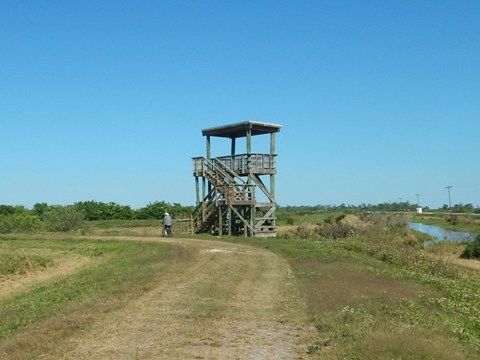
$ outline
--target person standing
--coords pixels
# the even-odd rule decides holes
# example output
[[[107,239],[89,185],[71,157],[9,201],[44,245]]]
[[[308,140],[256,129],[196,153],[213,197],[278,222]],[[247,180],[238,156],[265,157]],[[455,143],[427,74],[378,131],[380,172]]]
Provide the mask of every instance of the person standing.
[[[164,226],[164,235],[171,237],[172,235],[172,219],[168,212],[165,212],[163,220]]]

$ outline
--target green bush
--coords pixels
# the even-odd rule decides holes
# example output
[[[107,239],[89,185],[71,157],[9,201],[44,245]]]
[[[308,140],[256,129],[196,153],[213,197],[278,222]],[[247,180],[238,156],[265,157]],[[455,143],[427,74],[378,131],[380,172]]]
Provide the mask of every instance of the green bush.
[[[45,228],[50,231],[70,231],[84,228],[86,226],[85,219],[85,215],[74,206],[54,206],[49,211],[44,214],[44,220]]]
[[[14,213],[16,214],[11,214],[0,216],[0,233],[9,233],[32,232],[37,232],[42,230],[43,225],[39,217],[35,215],[31,215],[22,213]]]
[[[467,244],[464,250],[461,255],[462,258],[475,259],[480,259],[480,232],[473,241]]]

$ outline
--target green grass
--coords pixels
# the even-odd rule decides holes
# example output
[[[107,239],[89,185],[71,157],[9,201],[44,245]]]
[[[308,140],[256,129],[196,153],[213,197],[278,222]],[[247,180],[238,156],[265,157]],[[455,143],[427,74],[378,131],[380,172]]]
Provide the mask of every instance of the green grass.
[[[290,263],[306,303],[311,323],[317,329],[318,335],[308,346],[309,354],[324,359],[473,359],[480,355],[480,288],[477,277],[461,270],[456,266],[429,257],[412,237],[407,228],[389,220],[342,239],[334,239],[316,236],[310,238],[268,239],[254,239],[236,238],[231,241],[240,241],[267,248],[284,256]]]
[[[23,240],[1,238],[0,245],[3,252],[7,248],[11,254],[28,251],[74,254],[92,258],[92,262],[72,275],[61,277],[49,282],[40,284],[27,292],[0,301],[0,340],[5,339],[24,329],[52,316],[60,314],[85,305],[94,306],[99,303],[113,303],[123,295],[141,293],[151,285],[155,278],[171,261],[180,260],[188,255],[173,247],[164,244],[143,242],[79,240],[53,240],[35,239]]]

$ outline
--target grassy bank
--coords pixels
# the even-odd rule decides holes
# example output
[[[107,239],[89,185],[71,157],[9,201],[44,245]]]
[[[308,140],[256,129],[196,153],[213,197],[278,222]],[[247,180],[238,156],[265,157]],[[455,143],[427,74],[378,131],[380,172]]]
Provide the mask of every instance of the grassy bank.
[[[46,342],[51,346],[53,337],[60,339],[81,328],[88,327],[98,313],[111,311],[125,305],[126,300],[140,295],[154,285],[156,277],[173,261],[180,261],[189,256],[185,249],[168,246],[164,244],[143,242],[59,239],[61,240],[0,238],[0,253],[9,255],[11,265],[9,272],[15,281],[22,281],[22,273],[28,272],[30,276],[38,272],[46,274],[62,261],[66,263],[82,259],[81,264],[65,274],[57,273],[46,280],[35,284],[0,300],[0,340],[3,344],[0,348],[0,357],[10,358],[20,347],[24,352],[27,347],[34,353],[40,353]],[[38,265],[30,260],[25,254],[35,254],[33,258],[47,259]]]
[[[311,226],[309,231],[301,227],[281,239],[233,239],[265,247],[286,257],[290,263],[306,303],[311,323],[317,328],[317,335],[308,346],[311,356],[325,359],[472,359],[480,357],[480,292],[478,271],[471,270],[433,258],[424,249],[401,219],[376,216],[367,218],[356,226],[348,225],[350,231],[343,237],[326,236],[324,231],[317,226]]]

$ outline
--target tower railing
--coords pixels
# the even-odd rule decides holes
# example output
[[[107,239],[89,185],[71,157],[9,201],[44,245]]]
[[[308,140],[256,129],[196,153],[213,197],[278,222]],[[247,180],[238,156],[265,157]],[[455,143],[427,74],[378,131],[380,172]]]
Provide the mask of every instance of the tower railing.
[[[227,156],[223,156],[214,158],[209,161],[204,157],[199,157],[193,158],[194,170],[194,174],[201,174],[203,171],[210,170],[217,164],[223,171],[227,172],[232,176],[236,177],[240,174],[248,174],[251,172],[261,174],[274,174],[276,170],[275,162],[276,154],[271,154],[253,153],[251,154],[239,154]]]

